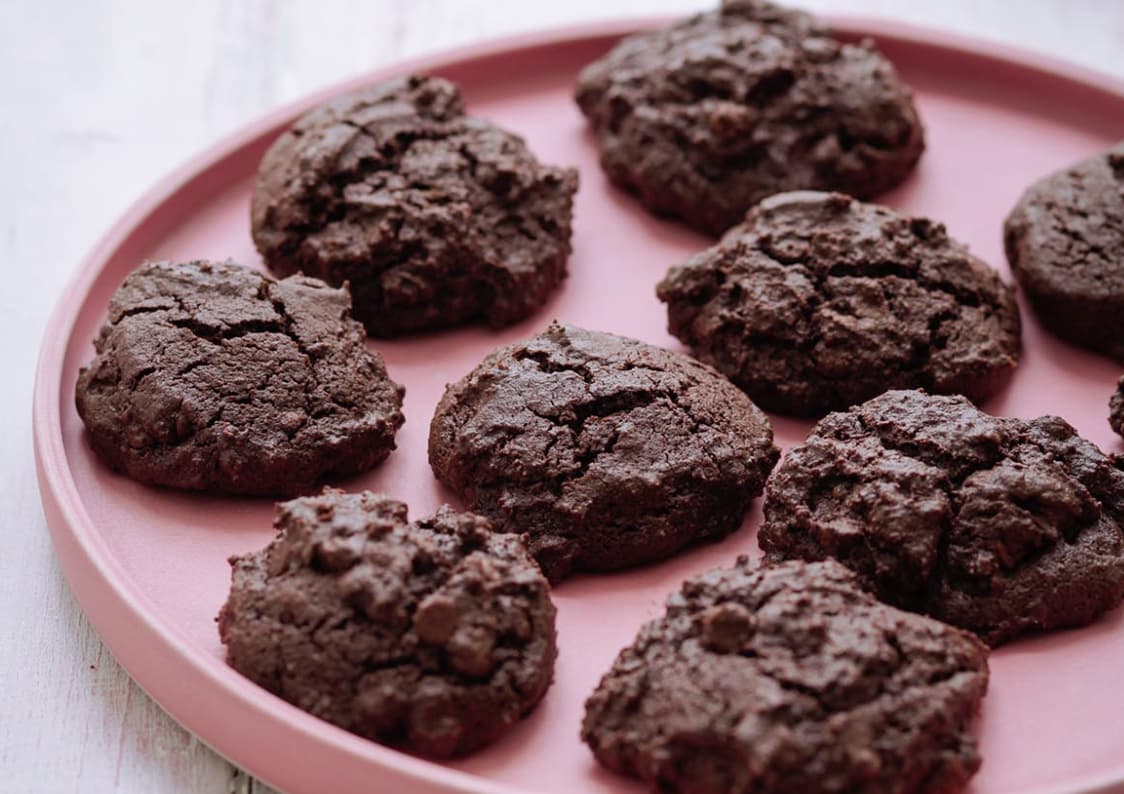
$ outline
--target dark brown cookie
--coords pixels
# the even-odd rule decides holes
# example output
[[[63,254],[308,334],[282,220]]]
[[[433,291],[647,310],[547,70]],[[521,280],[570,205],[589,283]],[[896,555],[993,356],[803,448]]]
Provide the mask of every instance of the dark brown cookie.
[[[470,374],[447,389],[430,426],[429,457],[435,475],[503,530],[529,533],[529,547],[549,578],[556,582],[572,570],[605,571],[667,557],[693,541],[717,538],[736,530],[778,456],[768,419],[753,403],[712,369],[681,355],[626,338],[553,324],[543,335],[495,351]]]
[[[742,558],[731,568],[714,570],[684,583],[681,591],[669,599],[665,616],[644,626],[633,644],[624,649],[587,702],[582,737],[605,767],[646,780],[654,791],[687,794],[942,794],[960,790],[981,764],[969,724],[988,686],[987,649],[969,633],[880,603],[860,589],[853,575],[835,562],[792,562],[766,568]]]
[[[231,558],[233,586],[217,620],[229,663],[246,677],[305,711],[367,738],[426,755],[444,757],[463,755],[494,741],[539,703],[551,681],[556,653],[554,611],[546,581],[516,535],[493,533],[487,519],[442,508],[432,517],[408,523],[406,505],[383,496],[328,491],[278,505],[275,523],[279,535],[262,551]]]
[[[1124,364],[1124,141],[1106,151],[1042,179],[1027,188],[1005,222],[1005,247],[1012,271],[1042,323],[1063,340],[1102,353]]]
[[[1021,321],[1013,292],[990,267],[949,236],[941,224],[835,194],[802,191],[772,196],[759,204],[717,244],[671,270],[656,290],[668,307],[669,330],[703,359],[727,375],[764,408],[786,414],[818,416],[866,400],[888,389],[922,387],[939,393],[961,393],[978,402],[995,393],[1008,379],[1019,361]]]
[[[1118,382],[1116,391],[1110,399],[1110,424],[1115,432],[1124,437],[1124,377]]]
[[[1027,632],[1085,625],[1124,599],[1124,473],[1059,417],[997,418],[981,412],[961,397],[928,396],[918,391],[895,391],[819,422],[803,445],[790,451],[769,480],[759,543],[771,560],[838,558],[884,601],[974,631],[994,646]]]
[[[924,148],[923,131],[909,90],[870,41],[846,45],[833,38],[827,28],[807,14],[756,0],[726,0],[718,11],[696,15],[665,29],[624,38],[607,56],[585,68],[580,77],[575,98],[598,136],[603,168],[614,182],[632,191],[654,212],[678,217],[703,232],[716,235],[739,222],[752,205],[772,193],[803,189],[836,190],[869,199],[900,183],[913,168]]]
[[[98,355],[78,376],[75,402],[93,448],[108,465],[141,482],[225,494],[291,495],[307,491],[324,478],[349,476],[373,468],[395,448],[394,435],[404,420],[401,410],[404,389],[389,379],[381,358],[366,348],[362,326],[350,318],[349,294],[311,278],[294,277],[279,281],[237,264],[197,261],[186,263],[147,263],[129,275],[110,301],[107,320],[94,344]]]
[[[256,246],[271,269],[283,275],[300,271],[335,284],[350,283],[356,316],[372,335],[389,336],[481,320],[497,328],[522,319],[539,307],[565,276],[570,247],[572,198],[577,186],[577,172],[539,164],[520,137],[465,113],[458,88],[443,79],[414,76],[379,84],[329,102],[304,116],[269,149],[260,166],[252,206],[252,230]]]

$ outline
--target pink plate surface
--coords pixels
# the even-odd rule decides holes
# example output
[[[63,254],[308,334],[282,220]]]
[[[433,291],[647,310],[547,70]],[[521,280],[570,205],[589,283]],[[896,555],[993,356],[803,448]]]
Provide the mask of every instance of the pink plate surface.
[[[554,685],[537,711],[501,742],[465,761],[440,766],[367,742],[303,713],[246,681],[225,665],[213,619],[229,587],[228,555],[259,548],[270,540],[270,501],[212,498],[144,487],[109,472],[90,453],[71,399],[77,371],[92,355],[91,343],[113,288],[145,258],[227,258],[260,266],[248,232],[248,203],[253,174],[265,147],[294,116],[332,94],[406,71],[438,72],[461,84],[470,109],[524,135],[542,159],[581,168],[570,278],[543,312],[502,334],[468,328],[420,339],[376,343],[394,377],[408,387],[399,448],[379,470],[344,487],[377,489],[407,500],[417,517],[454,498],[434,482],[425,459],[427,424],[445,383],[465,373],[495,346],[539,331],[552,317],[673,347],[653,286],[667,269],[707,242],[676,224],[655,219],[608,185],[598,169],[593,142],[569,96],[577,70],[638,24],[632,22],[509,41],[371,74],[282,109],[195,159],[143,197],[95,248],[63,296],[43,345],[34,403],[34,432],[42,498],[60,562],[80,603],[117,659],[167,711],[222,754],[278,787],[297,792],[634,792],[640,789],[599,769],[577,738],[583,701],[612,659],[685,576],[757,551],[754,536],[759,504],[738,534],[642,570],[569,580],[555,590],[561,651]],[[845,35],[873,34],[914,89],[928,132],[928,150],[912,179],[883,200],[894,207],[940,219],[982,257],[1006,273],[1000,240],[1001,222],[1023,187],[1039,176],[1124,137],[1124,85],[1018,54],[986,55],[975,45],[877,23],[840,23]],[[992,655],[992,686],[976,728],[985,762],[971,789],[978,794],[1124,791],[1124,609],[1091,627],[1016,643]],[[990,412],[1028,417],[1057,412],[1106,450],[1121,450],[1106,424],[1107,404],[1119,368],[1048,337],[1025,308],[1025,361],[1008,390],[985,406]],[[802,440],[809,423],[777,419],[777,439],[786,448]]]

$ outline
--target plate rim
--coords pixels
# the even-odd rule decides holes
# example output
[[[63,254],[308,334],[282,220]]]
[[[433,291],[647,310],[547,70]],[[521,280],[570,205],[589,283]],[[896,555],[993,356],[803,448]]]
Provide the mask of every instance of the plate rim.
[[[46,325],[36,368],[32,404],[32,434],[38,486],[54,549],[68,586],[104,644],[136,683],[178,723],[221,756],[277,788],[280,782],[237,742],[214,742],[197,731],[197,720],[183,717],[184,706],[147,688],[155,663],[139,657],[159,658],[206,685],[212,700],[218,695],[263,721],[276,732],[311,741],[358,764],[376,764],[387,779],[369,782],[407,784],[418,794],[461,791],[465,794],[527,794],[527,790],[489,780],[368,741],[318,719],[258,687],[246,688],[238,677],[224,676],[200,661],[199,655],[149,609],[126,577],[114,575],[117,564],[86,511],[68,462],[62,433],[63,365],[74,331],[75,314],[69,309],[86,295],[107,261],[171,199],[200,181],[230,157],[324,100],[366,84],[415,71],[434,71],[496,57],[517,57],[538,49],[569,46],[593,39],[609,39],[664,25],[681,17],[662,15],[595,21],[502,36],[393,62],[325,86],[271,110],[217,140],[160,178],[122,213],[82,259],[60,293]],[[1037,79],[1060,80],[1124,103],[1124,78],[1011,45],[949,31],[865,16],[825,15],[833,28],[845,38],[869,37],[933,50],[1034,74]],[[1124,790],[1124,757],[1113,770],[1077,782],[1075,787],[1042,786],[1026,794],[1103,794]]]

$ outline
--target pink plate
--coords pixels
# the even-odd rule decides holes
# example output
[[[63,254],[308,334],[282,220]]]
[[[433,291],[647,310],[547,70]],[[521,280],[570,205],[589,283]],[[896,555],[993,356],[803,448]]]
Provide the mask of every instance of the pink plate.
[[[636,792],[638,787],[600,770],[577,738],[584,699],[614,656],[684,577],[755,550],[757,509],[737,534],[662,564],[611,576],[575,578],[556,589],[561,653],[554,685],[537,711],[501,742],[465,761],[440,766],[370,743],[303,713],[246,681],[225,665],[213,619],[229,587],[228,555],[259,548],[270,539],[270,501],[210,498],[144,487],[109,472],[89,452],[72,400],[76,371],[87,360],[111,290],[145,258],[227,258],[258,265],[249,234],[248,203],[253,174],[265,147],[297,114],[343,90],[409,71],[437,72],[461,84],[471,110],[523,134],[544,161],[581,168],[571,275],[550,305],[534,318],[501,333],[468,328],[419,339],[376,343],[394,377],[409,387],[398,451],[375,473],[345,485],[384,491],[408,501],[417,517],[452,499],[432,478],[425,458],[427,424],[445,383],[464,374],[495,346],[537,332],[552,317],[673,347],[653,286],[667,268],[707,242],[678,225],[649,217],[633,199],[610,188],[598,168],[594,145],[570,96],[575,73],[638,23],[607,25],[504,42],[372,73],[273,113],[189,163],[142,198],[96,246],[61,299],[45,336],[34,397],[34,436],[42,498],[61,566],[77,598],[109,648],[139,684],[181,723],[225,756],[276,786],[296,792]],[[941,219],[982,257],[1006,272],[999,235],[1004,215],[1029,181],[1124,137],[1124,84],[1018,54],[988,55],[972,44],[866,21],[838,26],[849,35],[872,34],[914,88],[928,132],[928,149],[915,176],[884,200],[892,206]],[[972,791],[993,794],[1124,791],[1124,686],[1119,685],[1124,648],[1124,609],[1091,627],[1015,643],[992,656],[993,683],[977,726],[985,762]],[[1104,449],[1121,450],[1106,422],[1107,402],[1120,368],[1047,337],[1025,309],[1025,360],[1009,390],[986,406],[992,412],[1025,416],[1059,412]],[[805,436],[809,423],[777,419],[780,444],[791,447]]]

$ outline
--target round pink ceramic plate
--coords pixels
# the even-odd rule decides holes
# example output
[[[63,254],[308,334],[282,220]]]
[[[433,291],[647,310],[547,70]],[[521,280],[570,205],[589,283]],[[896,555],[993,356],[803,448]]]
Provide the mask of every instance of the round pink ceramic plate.
[[[471,110],[521,133],[544,161],[581,168],[571,275],[553,301],[534,318],[501,333],[468,328],[419,339],[376,343],[394,378],[408,386],[399,450],[376,472],[345,487],[378,489],[408,501],[416,517],[451,499],[433,480],[426,461],[427,422],[445,383],[464,374],[495,346],[537,332],[553,317],[674,347],[653,288],[666,269],[707,242],[674,223],[657,220],[605,182],[592,141],[569,95],[577,71],[638,24],[630,22],[521,39],[382,70],[280,110],[200,156],[144,196],[93,250],[66,291],[45,336],[34,398],[34,433],[42,498],[61,566],[84,610],[120,663],[170,714],[222,754],[274,785],[296,792],[636,792],[638,787],[600,770],[577,738],[583,701],[618,651],[685,576],[757,551],[754,536],[759,504],[740,532],[715,545],[694,549],[668,562],[621,574],[569,580],[555,590],[561,651],[554,685],[537,711],[501,742],[461,763],[437,765],[367,742],[301,712],[253,685],[225,665],[213,618],[228,592],[228,555],[259,548],[270,540],[270,501],[209,498],[140,486],[110,472],[89,452],[72,400],[76,371],[87,360],[111,290],[145,258],[227,258],[259,265],[249,234],[248,204],[253,174],[267,145],[293,117],[332,94],[407,71],[436,72],[461,84]],[[1000,243],[1001,222],[1022,188],[1039,176],[1124,138],[1124,85],[1016,54],[988,55],[975,45],[877,23],[839,24],[846,35],[872,34],[914,88],[928,132],[928,149],[914,177],[883,200],[892,206],[941,219],[979,254],[1005,272]],[[973,791],[996,794],[1124,790],[1124,688],[1119,685],[1124,648],[1124,609],[1089,628],[1016,643],[994,654],[992,686],[977,726],[984,760]],[[1059,412],[1104,449],[1120,450],[1106,423],[1106,404],[1119,368],[1051,339],[1025,310],[1025,361],[1009,389],[985,408],[1024,417]],[[786,447],[803,440],[808,423],[777,419],[778,440]]]

